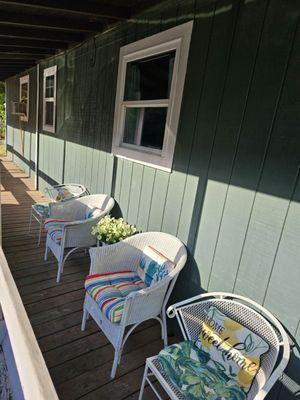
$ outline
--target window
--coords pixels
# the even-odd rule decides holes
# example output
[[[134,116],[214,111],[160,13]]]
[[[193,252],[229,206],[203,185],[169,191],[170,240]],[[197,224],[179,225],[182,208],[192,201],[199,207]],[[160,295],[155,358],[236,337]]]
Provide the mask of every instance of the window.
[[[53,66],[44,70],[44,80],[43,103],[43,130],[54,133],[55,132],[56,112],[56,82],[57,66]]]
[[[29,75],[27,75],[20,78],[20,103],[22,103],[22,112],[24,112],[24,115],[23,115],[19,118],[23,121],[28,121],[29,115]]]
[[[112,149],[113,154],[162,169],[170,171],[172,166],[183,90],[193,21],[184,24],[120,48],[120,54],[115,111],[114,134]]]

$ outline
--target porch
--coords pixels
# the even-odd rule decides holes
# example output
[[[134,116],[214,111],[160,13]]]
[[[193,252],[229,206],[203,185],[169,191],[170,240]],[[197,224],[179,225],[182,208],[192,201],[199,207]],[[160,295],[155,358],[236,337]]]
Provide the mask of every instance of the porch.
[[[39,248],[36,244],[38,225],[33,224],[32,233],[28,235],[28,225],[31,203],[43,200],[43,195],[34,189],[34,182],[17,166],[7,158],[1,158],[2,184],[1,188],[2,210],[3,248],[14,279],[19,291],[51,376],[60,399],[137,399],[142,377],[146,357],[156,354],[162,347],[159,325],[155,322],[147,322],[140,326],[128,341],[115,380],[110,380],[110,371],[114,353],[112,347],[93,321],[88,321],[86,332],[81,332],[80,327],[84,294],[82,281],[89,270],[89,256],[81,252],[74,255],[66,262],[64,275],[61,283],[57,285],[55,281],[57,270],[56,260],[50,256],[48,262],[43,261],[45,238],[44,234]],[[150,390],[146,389],[145,398],[150,399],[155,397]]]

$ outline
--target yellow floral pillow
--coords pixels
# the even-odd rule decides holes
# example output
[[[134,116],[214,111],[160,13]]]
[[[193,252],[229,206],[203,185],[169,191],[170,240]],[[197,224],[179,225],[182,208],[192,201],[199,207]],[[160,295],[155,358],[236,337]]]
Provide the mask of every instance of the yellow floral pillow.
[[[203,324],[198,340],[196,342],[197,347],[209,354],[211,363],[217,365],[227,377],[235,381],[242,388],[245,393],[249,391],[254,378],[260,367],[260,356],[269,350],[269,345],[259,336],[237,322],[228,317],[215,307],[211,306],[208,311],[206,319]]]

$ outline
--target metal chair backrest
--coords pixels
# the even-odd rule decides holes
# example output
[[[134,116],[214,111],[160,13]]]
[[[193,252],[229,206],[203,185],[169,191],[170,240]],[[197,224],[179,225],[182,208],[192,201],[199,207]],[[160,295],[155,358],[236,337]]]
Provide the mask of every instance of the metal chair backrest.
[[[230,293],[214,292],[197,296],[169,307],[167,313],[170,318],[176,316],[185,340],[197,340],[201,331],[202,325],[206,318],[208,308],[213,305],[223,313],[258,335],[269,344],[269,351],[261,356],[261,361],[259,370],[255,378],[246,399],[263,399],[266,394],[281,375],[287,364],[289,359],[289,341],[286,333],[279,321],[267,310],[257,303],[244,297]]]
[[[61,201],[59,202],[67,201],[71,199],[78,198],[84,196],[89,195],[89,193],[88,189],[84,186],[80,184],[72,183],[64,183],[66,184],[61,184],[48,187],[44,189],[44,191],[49,199],[53,201]]]

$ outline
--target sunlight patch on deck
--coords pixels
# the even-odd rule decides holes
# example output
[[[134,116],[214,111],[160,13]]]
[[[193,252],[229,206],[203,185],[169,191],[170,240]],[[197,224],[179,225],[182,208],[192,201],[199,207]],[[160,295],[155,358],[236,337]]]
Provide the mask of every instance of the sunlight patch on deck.
[[[1,203],[2,205],[9,204],[20,205],[20,204],[16,198],[13,194],[13,193],[9,191],[6,191],[2,193],[1,198]]]

